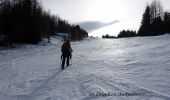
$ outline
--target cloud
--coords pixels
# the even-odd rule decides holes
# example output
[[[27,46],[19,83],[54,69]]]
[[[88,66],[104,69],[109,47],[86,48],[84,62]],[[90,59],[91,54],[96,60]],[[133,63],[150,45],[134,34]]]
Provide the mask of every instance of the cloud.
[[[89,21],[77,23],[75,23],[81,26],[79,27],[81,27],[87,31],[90,32],[94,30],[95,30],[108,26],[115,24],[121,21],[118,20],[113,21],[108,23],[104,23],[99,21]]]

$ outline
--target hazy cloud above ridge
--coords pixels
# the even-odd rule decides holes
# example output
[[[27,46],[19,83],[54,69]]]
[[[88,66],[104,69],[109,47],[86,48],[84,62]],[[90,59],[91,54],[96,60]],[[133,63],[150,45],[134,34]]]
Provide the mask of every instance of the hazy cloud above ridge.
[[[106,23],[98,21],[89,21],[77,23],[75,23],[81,26],[79,27],[81,27],[87,31],[90,32],[94,30],[98,29],[111,25],[121,22],[118,20],[114,20],[114,21]]]

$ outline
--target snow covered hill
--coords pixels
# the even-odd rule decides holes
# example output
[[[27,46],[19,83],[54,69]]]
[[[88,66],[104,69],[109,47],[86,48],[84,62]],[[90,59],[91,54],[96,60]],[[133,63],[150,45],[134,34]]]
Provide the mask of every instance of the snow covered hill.
[[[107,40],[109,39],[88,39],[83,41],[77,42],[72,42],[73,54],[72,65],[64,70],[61,70],[60,65],[60,49],[62,42],[58,41],[53,43],[46,46],[40,46],[30,45],[20,46],[14,49],[0,50],[0,100],[170,100],[170,46],[170,35],[161,35],[163,36],[147,37],[141,37],[121,39]]]

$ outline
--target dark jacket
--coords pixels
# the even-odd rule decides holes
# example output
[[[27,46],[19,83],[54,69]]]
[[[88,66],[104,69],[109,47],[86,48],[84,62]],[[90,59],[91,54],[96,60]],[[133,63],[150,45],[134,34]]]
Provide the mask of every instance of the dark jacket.
[[[64,42],[61,48],[62,56],[62,57],[66,57],[71,56],[71,47],[69,42]]]

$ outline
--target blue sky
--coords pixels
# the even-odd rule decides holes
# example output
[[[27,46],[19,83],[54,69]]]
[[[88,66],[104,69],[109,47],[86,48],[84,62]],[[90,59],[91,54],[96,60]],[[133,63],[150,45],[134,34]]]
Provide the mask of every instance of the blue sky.
[[[41,0],[43,5],[46,10],[50,10],[52,14],[56,14],[62,18],[67,20],[71,23],[79,23],[95,21],[97,22],[97,21],[101,23],[109,23],[114,21],[119,20],[120,23],[122,22],[122,25],[116,26],[119,27],[120,28],[119,30],[123,29],[121,28],[127,29],[132,29],[137,30],[140,24],[143,13],[145,9],[147,3],[149,3],[154,0]],[[160,0],[165,10],[170,10],[170,0]],[[118,24],[120,24],[119,23],[115,23],[114,25]],[[113,32],[115,32],[114,28],[113,30],[112,28]]]

